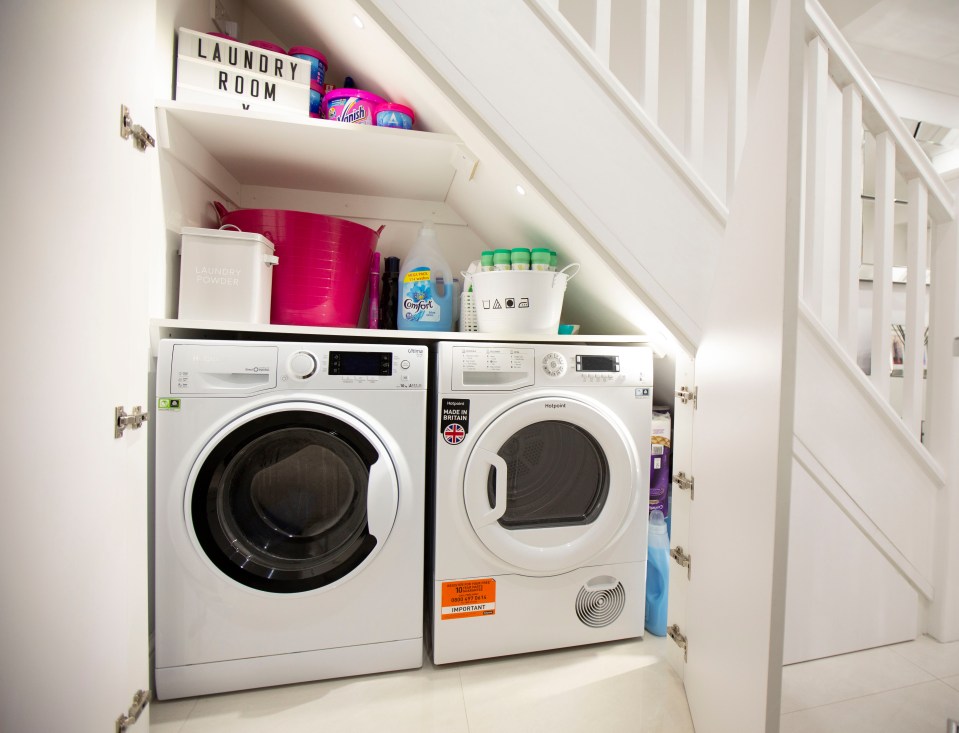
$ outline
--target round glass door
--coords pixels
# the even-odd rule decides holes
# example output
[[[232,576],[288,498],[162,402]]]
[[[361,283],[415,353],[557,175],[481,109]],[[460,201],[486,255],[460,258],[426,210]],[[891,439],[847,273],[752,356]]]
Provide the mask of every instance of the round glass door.
[[[638,460],[625,429],[613,415],[578,400],[543,398],[518,404],[495,419],[477,439],[466,465],[464,488],[466,512],[477,536],[489,550],[502,560],[525,571],[548,574],[562,572],[582,565],[608,546],[624,524],[635,503],[639,485]]]
[[[224,574],[249,588],[276,593],[298,593],[326,586],[352,573],[381,548],[396,516],[397,480],[385,448],[365,426],[349,416],[302,403],[292,408],[258,412],[223,430],[210,443],[193,472],[186,510],[198,543],[206,557]]]

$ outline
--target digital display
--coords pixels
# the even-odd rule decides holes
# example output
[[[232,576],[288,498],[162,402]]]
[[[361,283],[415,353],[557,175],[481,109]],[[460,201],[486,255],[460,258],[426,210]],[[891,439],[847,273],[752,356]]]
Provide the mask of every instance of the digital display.
[[[576,360],[576,371],[599,372],[619,372],[619,361],[618,356],[608,355],[577,355]]]
[[[392,374],[392,352],[366,352],[332,351],[329,354],[329,374],[347,376],[388,376]]]

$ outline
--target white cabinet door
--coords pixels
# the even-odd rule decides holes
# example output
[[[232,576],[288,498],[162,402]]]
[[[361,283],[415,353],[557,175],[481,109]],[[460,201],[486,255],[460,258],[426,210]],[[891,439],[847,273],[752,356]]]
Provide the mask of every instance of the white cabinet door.
[[[769,48],[750,115],[750,133],[743,156],[704,334],[694,362],[699,404],[694,415],[692,464],[696,495],[689,505],[689,548],[692,559],[684,633],[689,644],[684,686],[697,733],[735,733],[779,730],[786,560],[792,445],[798,299],[799,168],[801,79],[789,73],[798,67],[793,49],[800,48],[802,23],[791,12],[802,4],[782,0],[776,2]]]
[[[128,105],[136,121],[154,133],[153,45],[156,8],[153,0],[92,0],[82,3],[41,3],[13,0],[0,4],[0,64],[5,98],[0,139],[3,263],[1,268],[3,368],[2,405],[4,528],[0,536],[0,599],[0,729],[11,731],[113,731],[118,716],[129,709],[135,691],[149,688],[148,645],[147,428],[114,439],[114,406],[148,405],[149,357],[146,254],[163,246],[156,150],[140,152],[120,136],[121,103]],[[130,730],[147,731],[150,717],[146,712]]]

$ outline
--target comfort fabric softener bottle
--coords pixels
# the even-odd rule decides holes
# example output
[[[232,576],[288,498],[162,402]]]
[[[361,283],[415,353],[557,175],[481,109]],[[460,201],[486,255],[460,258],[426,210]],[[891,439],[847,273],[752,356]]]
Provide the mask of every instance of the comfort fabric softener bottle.
[[[669,539],[663,513],[657,509],[650,512],[648,530],[648,541],[646,595],[645,628],[651,633],[657,636],[665,636],[667,631],[667,615],[669,568]]]
[[[453,331],[454,290],[451,270],[439,250],[436,233],[431,222],[424,222],[414,245],[402,264],[399,279],[399,295],[397,307],[397,328],[402,330]]]

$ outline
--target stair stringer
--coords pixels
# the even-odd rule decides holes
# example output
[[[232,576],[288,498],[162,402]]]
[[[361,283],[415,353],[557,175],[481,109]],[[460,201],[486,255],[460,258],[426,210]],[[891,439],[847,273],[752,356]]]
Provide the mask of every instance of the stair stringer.
[[[575,220],[617,274],[637,292],[650,309],[691,353],[698,344],[725,227],[725,212],[706,196],[701,181],[695,180],[687,164],[643,115],[595,80],[598,71],[572,52],[527,3],[510,0],[489,0],[480,4],[463,0],[358,0],[359,4],[414,58],[445,94],[450,95],[521,172]],[[589,134],[584,134],[583,119],[589,119]]]
[[[933,597],[933,521],[937,497],[945,482],[942,471],[877,394],[868,379],[804,307],[799,321],[793,484],[784,658],[789,663],[902,641],[918,635],[923,604]]]

